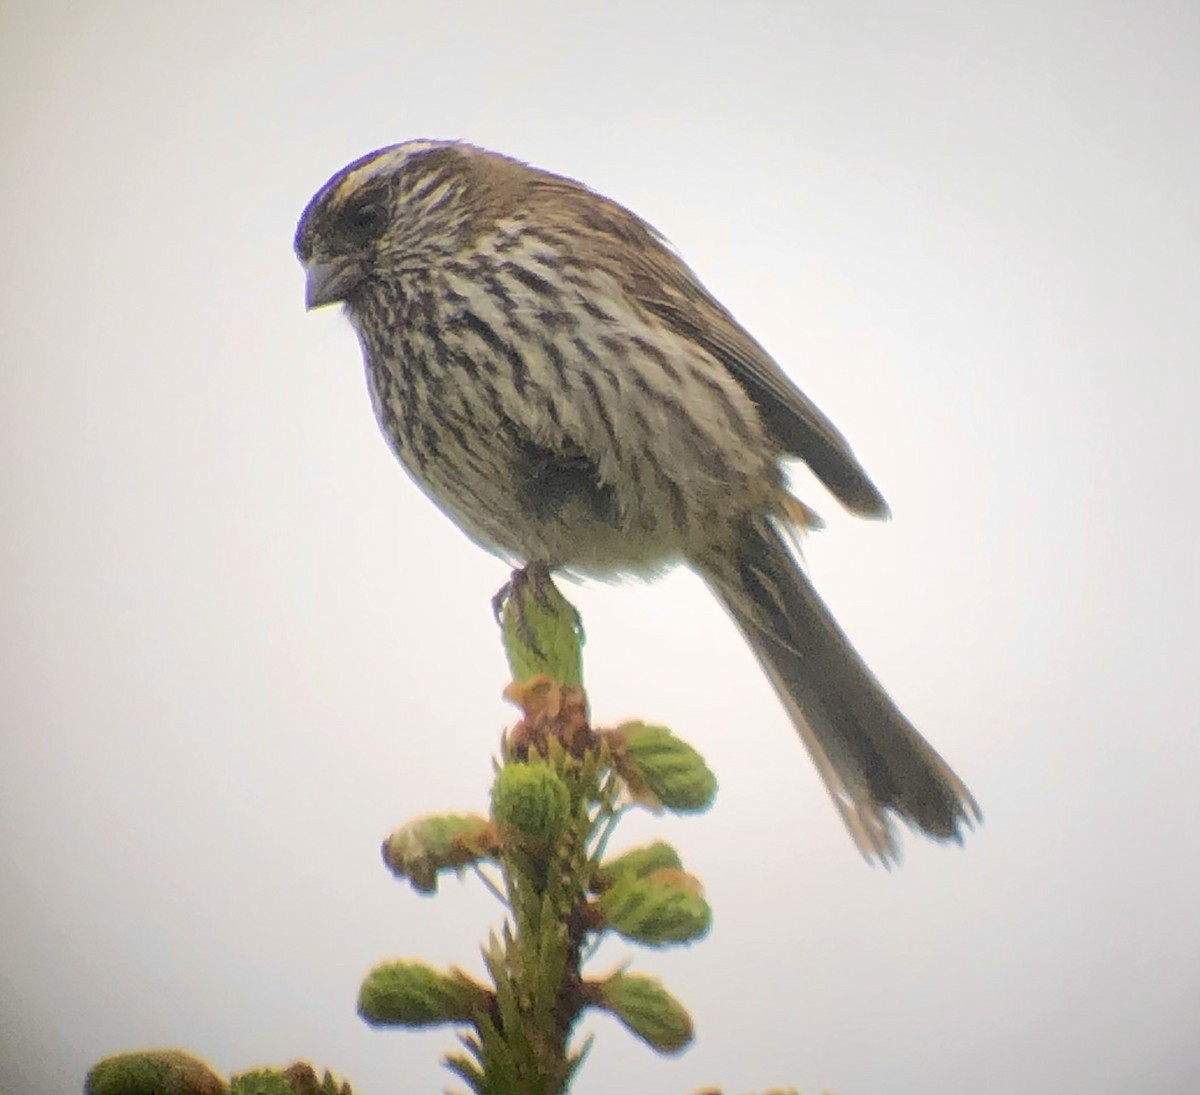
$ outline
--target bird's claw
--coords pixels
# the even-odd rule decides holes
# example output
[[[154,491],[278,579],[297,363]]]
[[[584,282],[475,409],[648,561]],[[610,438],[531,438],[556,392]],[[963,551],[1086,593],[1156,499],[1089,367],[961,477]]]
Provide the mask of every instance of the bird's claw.
[[[550,594],[554,587],[550,565],[535,561],[511,572],[510,579],[495,593],[491,603],[496,623],[503,627],[503,616],[506,605],[511,601],[514,607],[519,639],[539,658],[545,657],[537,642],[528,617],[524,592],[529,589],[540,608],[550,612],[553,607]],[[570,611],[574,628],[581,643],[584,637],[582,620],[576,608],[560,596],[560,600]]]
[[[511,602],[516,614],[516,625],[520,640],[540,659],[545,656],[538,644],[528,618],[524,594],[527,588],[531,590],[539,606],[548,610],[550,606],[548,592],[551,582],[549,566],[539,563],[532,563],[512,571],[509,579],[493,597],[492,606],[497,623],[503,626],[503,615],[506,605]]]

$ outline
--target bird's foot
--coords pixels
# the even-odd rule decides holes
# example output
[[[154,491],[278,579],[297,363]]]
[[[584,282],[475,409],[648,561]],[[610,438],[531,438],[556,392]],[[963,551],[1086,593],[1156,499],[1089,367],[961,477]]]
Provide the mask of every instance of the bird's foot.
[[[551,565],[543,562],[532,562],[523,567],[512,571],[510,578],[493,597],[491,602],[495,621],[503,627],[503,616],[506,606],[511,603],[516,614],[517,635],[539,659],[545,656],[538,645],[528,614],[528,603],[525,593],[531,593],[538,607],[547,611],[552,609],[551,592],[556,592],[553,581]],[[584,641],[582,620],[574,606],[559,595],[558,600],[570,610],[574,627],[580,642]]]
[[[549,608],[548,590],[552,585],[550,567],[544,563],[534,562],[512,571],[509,581],[504,584],[492,599],[492,608],[497,623],[503,625],[503,615],[506,605],[512,603],[516,616],[517,635],[538,658],[544,657],[529,621],[525,592],[530,591],[541,608]]]

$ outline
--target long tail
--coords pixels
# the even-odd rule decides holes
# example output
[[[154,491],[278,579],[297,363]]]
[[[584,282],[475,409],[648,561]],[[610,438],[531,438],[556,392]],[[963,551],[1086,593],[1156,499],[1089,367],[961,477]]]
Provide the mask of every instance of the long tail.
[[[768,518],[747,519],[738,530],[733,554],[693,562],[744,634],[787,709],[863,856],[888,864],[898,858],[898,847],[889,817],[890,811],[934,839],[961,841],[962,831],[982,819],[979,807],[965,785],[901,713],[860,658],[801,569],[778,530]]]

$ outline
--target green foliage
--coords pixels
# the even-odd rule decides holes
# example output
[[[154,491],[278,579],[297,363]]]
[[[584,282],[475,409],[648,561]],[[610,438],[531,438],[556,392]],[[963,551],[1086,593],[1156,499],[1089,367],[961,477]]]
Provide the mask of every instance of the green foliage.
[[[224,1095],[229,1090],[226,1082],[203,1061],[184,1051],[175,1049],[159,1049],[116,1054],[102,1059],[90,1070],[84,1085],[85,1095]]]
[[[647,845],[633,848],[615,858],[607,860],[601,865],[594,878],[594,885],[601,888],[607,888],[624,876],[643,878],[661,869],[682,869],[682,862],[674,848],[661,840]]]
[[[633,1033],[653,1048],[664,1054],[676,1053],[685,1048],[694,1039],[691,1018],[685,1009],[655,978],[619,973],[606,979],[599,988],[599,1004],[610,1011]]]
[[[470,982],[459,972],[444,973],[414,961],[385,963],[369,973],[360,995],[360,1012],[372,1024],[418,1026],[449,1022],[461,1025],[461,1050],[448,1054],[445,1064],[475,1092],[544,1095],[566,1091],[592,1042],[573,1038],[576,1023],[589,1006],[609,1011],[659,1053],[677,1053],[692,1040],[692,1023],[685,1009],[654,979],[621,972],[601,978],[586,977],[586,959],[605,932],[653,947],[693,942],[707,933],[712,915],[697,879],[683,871],[678,852],[662,841],[607,859],[604,851],[629,804],[691,813],[708,807],[717,784],[699,754],[662,727],[631,724],[609,731],[595,731],[588,722],[576,614],[546,575],[515,575],[500,611],[505,645],[515,680],[505,694],[523,709],[523,719],[505,736],[492,790],[490,821],[473,814],[417,819],[389,838],[384,850],[389,867],[426,893],[435,889],[438,872],[471,864],[505,905],[509,918],[482,949],[489,987]],[[498,882],[483,873],[492,862],[500,869]]]
[[[395,961],[378,965],[368,975],[361,986],[358,1008],[360,1014],[370,1025],[419,1027],[471,1020],[475,1014],[490,1007],[489,992],[458,970],[443,972],[418,961]]]
[[[701,894],[698,880],[685,872],[672,868],[661,868],[645,876],[623,873],[598,901],[603,923],[628,940],[656,947],[693,942],[707,933],[711,924],[711,909]]]
[[[465,867],[476,865],[493,857],[497,847],[493,824],[489,820],[478,815],[446,814],[418,818],[395,831],[383,844],[382,852],[385,862],[398,877],[407,878],[418,891],[426,893],[436,892],[438,874],[450,870],[460,874]]]
[[[494,818],[502,832],[507,831],[531,847],[547,848],[557,843],[563,835],[569,821],[571,809],[571,793],[563,779],[547,763],[510,763],[498,770],[492,791],[492,809]]]
[[[516,572],[498,598],[503,641],[514,681],[524,681],[542,674],[564,685],[581,685],[583,679],[579,615],[576,610],[562,595],[544,569],[530,569]]]
[[[607,731],[591,728],[583,686],[578,615],[545,574],[515,576],[500,610],[505,646],[515,681],[504,693],[522,708],[523,718],[504,738],[491,795],[491,815],[453,813],[416,818],[399,828],[382,845],[387,868],[423,894],[435,894],[440,876],[472,869],[503,904],[508,916],[482,949],[488,985],[455,968],[443,970],[413,958],[383,962],[370,971],[360,987],[358,1009],[365,1022],[378,1027],[456,1026],[461,1048],[446,1055],[445,1065],[474,1091],[491,1095],[554,1095],[565,1091],[591,1048],[592,1038],[574,1036],[578,1020],[590,1008],[608,1011],[645,1044],[661,1054],[679,1053],[693,1041],[693,1024],[686,1008],[654,978],[620,969],[602,976],[587,976],[586,962],[606,932],[649,947],[689,944],[705,936],[712,920],[699,880],[684,870],[676,849],[660,840],[609,857],[606,850],[620,821],[631,805],[686,814],[707,809],[716,794],[716,779],[697,752],[665,728],[635,721]],[[229,1083],[200,1060],[180,1050],[156,1050],[105,1057],[88,1073],[84,1095],[351,1095],[350,1085],[299,1061],[283,1069],[256,1069],[235,1075]]]
[[[256,1069],[237,1074],[232,1078],[229,1095],[293,1095],[294,1090],[286,1074],[282,1071],[270,1069]]]
[[[660,808],[677,813],[701,812],[709,808],[715,797],[717,786],[715,777],[696,751],[665,727],[630,722],[611,732],[615,765],[636,799],[651,808]]]
[[[353,1095],[351,1085],[345,1081],[338,1081],[328,1069],[320,1080],[314,1068],[305,1061],[297,1061],[283,1068],[258,1068],[235,1074],[228,1082],[198,1057],[180,1049],[156,1049],[117,1054],[103,1059],[89,1071],[84,1086],[85,1095]]]

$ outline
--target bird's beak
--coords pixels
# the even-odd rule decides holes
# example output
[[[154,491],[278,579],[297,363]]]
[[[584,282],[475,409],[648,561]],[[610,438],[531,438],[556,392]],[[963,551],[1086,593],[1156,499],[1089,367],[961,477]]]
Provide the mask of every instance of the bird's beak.
[[[343,256],[325,260],[312,259],[306,265],[306,308],[310,310],[326,305],[346,300],[365,276],[361,266],[355,259]]]

